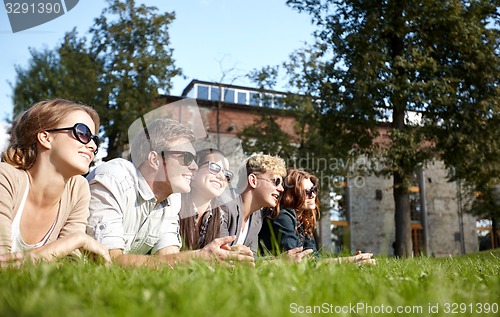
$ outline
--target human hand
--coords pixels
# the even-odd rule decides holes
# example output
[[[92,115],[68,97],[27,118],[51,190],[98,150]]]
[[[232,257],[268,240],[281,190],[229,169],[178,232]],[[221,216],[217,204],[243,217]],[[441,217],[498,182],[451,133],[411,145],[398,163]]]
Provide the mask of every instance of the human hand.
[[[313,251],[314,250],[310,249],[303,250],[303,247],[299,247],[292,249],[288,250],[285,254],[288,258],[293,260],[296,262],[301,262],[303,257],[310,255]]]
[[[365,264],[372,264],[372,265],[376,264],[376,260],[372,258],[374,254],[370,253],[362,253],[362,252],[358,250],[356,253],[356,255],[354,256],[349,257],[351,261],[358,265]]]
[[[15,253],[8,253],[0,255],[0,266],[1,268],[14,267],[16,268],[21,266],[24,262],[26,260],[23,252],[17,252]]]
[[[111,263],[111,256],[110,256],[108,248],[101,244],[91,237],[85,234],[83,234],[82,241],[83,239],[81,250],[85,252],[89,252],[91,253],[98,258],[103,259],[105,263]]]
[[[253,257],[253,253],[250,248],[244,245],[232,245],[234,246],[230,246],[230,250],[236,252],[237,252],[240,254],[248,255]]]
[[[214,258],[219,261],[228,263],[232,266],[236,262],[248,263],[253,266],[255,266],[253,255],[253,252],[250,250],[246,250],[240,246],[233,249],[227,245],[235,240],[236,236],[232,236],[228,236],[216,239],[207,245],[201,250],[203,253],[205,258]]]

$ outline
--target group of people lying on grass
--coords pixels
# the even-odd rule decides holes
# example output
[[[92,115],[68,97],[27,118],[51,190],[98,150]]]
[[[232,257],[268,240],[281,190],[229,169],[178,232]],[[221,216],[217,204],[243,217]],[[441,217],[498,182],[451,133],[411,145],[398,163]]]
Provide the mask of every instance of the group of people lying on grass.
[[[44,260],[49,261],[69,255],[81,256],[82,251],[104,262],[129,266],[170,267],[196,259],[221,261],[227,263],[245,262],[253,265],[258,253],[264,255],[274,254],[297,262],[319,256],[314,235],[317,220],[319,216],[318,179],[306,171],[291,169],[287,171],[284,160],[279,157],[261,154],[251,156],[245,160],[238,172],[237,186],[233,186],[235,174],[231,170],[226,154],[214,147],[196,148],[196,141],[192,130],[175,120],[160,118],[143,125],[143,130],[130,142],[131,160],[119,158],[103,163],[89,172],[89,167],[99,147],[99,117],[94,108],[62,99],[54,99],[40,102],[32,106],[13,122],[9,145],[3,153],[0,165],[0,264],[4,266]],[[362,253],[354,256],[326,260],[375,264],[372,253]]]

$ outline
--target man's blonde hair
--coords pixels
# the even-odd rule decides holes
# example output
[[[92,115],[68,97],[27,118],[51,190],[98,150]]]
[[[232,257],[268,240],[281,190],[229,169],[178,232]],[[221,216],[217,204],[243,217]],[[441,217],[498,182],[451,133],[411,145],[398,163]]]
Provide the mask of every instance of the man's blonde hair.
[[[135,166],[138,167],[147,160],[148,156],[151,151],[155,151],[158,153],[168,150],[173,142],[179,139],[186,139],[189,141],[194,141],[194,134],[190,129],[179,122],[168,118],[159,118],[161,119],[156,119],[151,122],[138,133],[132,141],[131,146],[131,157]]]
[[[254,173],[263,174],[268,172],[279,175],[283,177],[286,176],[286,164],[284,160],[280,157],[263,154],[257,154],[250,157],[246,160],[246,167],[247,175]]]
[[[255,154],[246,159],[240,166],[238,169],[238,179],[237,183],[236,192],[239,194],[243,193],[248,187],[248,175],[252,174],[263,174],[268,172],[285,177],[286,175],[286,165],[285,161],[281,158],[277,156],[273,156],[264,154]]]

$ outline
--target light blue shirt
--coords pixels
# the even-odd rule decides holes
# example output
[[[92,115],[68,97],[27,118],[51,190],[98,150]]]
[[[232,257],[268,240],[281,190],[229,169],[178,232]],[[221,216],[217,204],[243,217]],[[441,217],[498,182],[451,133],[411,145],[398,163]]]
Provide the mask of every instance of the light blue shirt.
[[[90,206],[90,215],[87,230],[88,234],[110,249],[122,249],[127,254],[154,254],[164,247],[175,246],[181,247],[181,240],[179,230],[179,214],[181,203],[180,194],[173,194],[162,202],[158,203],[151,189],[139,170],[129,161],[122,159],[114,159],[97,167],[87,176],[90,186],[91,195]]]

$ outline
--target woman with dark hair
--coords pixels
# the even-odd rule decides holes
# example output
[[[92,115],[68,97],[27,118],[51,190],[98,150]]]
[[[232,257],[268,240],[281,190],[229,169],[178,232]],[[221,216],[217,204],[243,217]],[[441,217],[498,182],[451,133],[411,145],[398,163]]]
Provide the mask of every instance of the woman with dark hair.
[[[318,182],[316,177],[304,171],[292,169],[287,171],[287,175],[284,180],[284,190],[281,196],[279,212],[270,210],[266,210],[264,218],[265,220],[259,238],[267,249],[273,253],[276,254],[296,248],[301,247],[305,250],[311,249],[316,254],[318,252],[314,235],[316,224],[320,214],[318,193]]]
[[[222,151],[211,148],[197,151],[197,163],[199,167],[191,183],[191,192],[182,194],[182,202],[180,216],[180,228],[183,241],[183,248],[190,250],[201,249],[215,239],[220,237],[220,230],[222,221],[223,213],[227,212],[224,205],[220,203],[217,199],[228,187],[234,175],[229,169],[229,162]],[[242,254],[253,255],[249,248],[241,245],[231,249],[236,250]]]
[[[308,250],[312,250],[313,254],[318,257],[318,252],[314,233],[316,229],[316,223],[319,219],[320,215],[320,205],[318,193],[319,189],[319,183],[317,178],[313,175],[302,170],[292,169],[287,171],[287,175],[284,180],[284,190],[281,196],[279,213],[268,209],[264,213],[264,223],[259,234],[259,239],[268,252],[275,254],[302,247],[304,251]],[[372,258],[373,254],[369,253],[359,253],[355,256],[340,258],[325,258],[321,260],[333,262],[349,262],[374,264],[376,262]]]
[[[88,173],[90,164],[98,150],[98,141],[99,117],[96,111],[88,106],[61,99],[38,102],[24,113],[13,123],[9,145],[2,155],[0,166],[0,263],[19,262],[23,259],[35,261],[39,259],[50,260],[70,254],[77,250],[84,250],[95,254],[110,262],[108,249],[84,233],[85,232],[89,210],[90,193],[88,183],[81,175]]]

